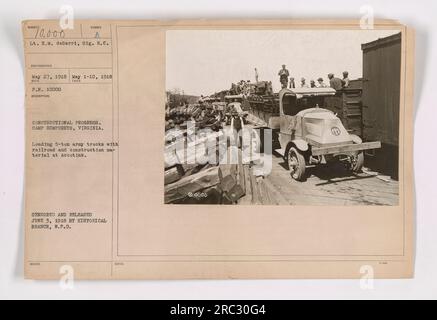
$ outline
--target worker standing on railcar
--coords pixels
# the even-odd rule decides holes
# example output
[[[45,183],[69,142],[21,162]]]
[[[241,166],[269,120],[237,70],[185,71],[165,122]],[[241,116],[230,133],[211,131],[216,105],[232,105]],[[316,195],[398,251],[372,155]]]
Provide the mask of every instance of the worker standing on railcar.
[[[321,88],[326,88],[327,86],[324,82],[323,78],[319,77],[317,81],[318,81],[318,87]]]
[[[336,91],[341,90],[343,86],[342,85],[342,81],[341,79],[334,76],[335,75],[331,73],[327,75],[330,81],[330,87],[336,90]]]
[[[306,79],[302,77],[301,80],[301,82],[300,87],[303,88],[307,88],[309,87],[307,83],[306,84]]]
[[[286,66],[287,65],[283,64],[281,69],[279,70],[278,74],[280,78],[280,82],[282,86],[282,88],[287,88],[288,82],[289,72],[286,68]]]
[[[343,73],[342,86],[344,88],[348,88],[349,86],[350,78],[349,80],[349,75],[348,71],[344,71]]]

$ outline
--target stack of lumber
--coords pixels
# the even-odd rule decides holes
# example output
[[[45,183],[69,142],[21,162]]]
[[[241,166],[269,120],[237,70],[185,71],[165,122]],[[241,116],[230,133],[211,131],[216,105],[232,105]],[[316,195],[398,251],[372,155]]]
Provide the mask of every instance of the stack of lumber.
[[[244,176],[244,172],[239,170],[238,164],[224,164],[222,165],[207,165],[194,174],[184,176],[177,181],[165,185],[165,203],[170,204],[236,204],[239,199],[245,195],[246,186],[245,185],[246,181]]]
[[[270,205],[281,204],[281,197],[268,180],[264,178],[264,174],[262,168],[262,162],[247,162],[243,161],[242,152],[238,149],[238,161],[234,164],[214,164],[198,165],[189,171],[184,170],[187,166],[173,167],[166,170],[165,177],[165,203],[170,204],[221,204],[260,205]],[[228,149],[228,158],[230,155],[230,149]],[[283,204],[288,202],[284,199]]]
[[[197,139],[192,142],[184,142],[188,148],[175,148],[175,144],[166,146],[164,157],[165,166],[164,179],[165,203],[182,204],[236,204],[239,199],[244,196],[246,187],[244,173],[241,166],[236,164],[220,164],[221,156],[231,154],[223,152],[223,148],[227,148],[226,144],[220,143],[219,139],[223,133],[212,133],[205,137]],[[216,142],[215,155],[207,154],[215,148],[207,148]],[[241,163],[241,150],[240,152],[240,165]]]
[[[209,198],[216,198],[217,194],[221,194],[221,190],[217,187],[220,183],[219,179],[218,166],[212,166],[214,167],[205,168],[194,174],[188,175],[177,181],[166,185],[165,188],[165,203],[193,203],[202,202],[202,200],[212,200]]]
[[[167,144],[164,150],[164,165],[165,169],[164,176],[165,185],[175,182],[187,175],[190,175],[197,172],[207,164],[218,164],[220,159],[219,156],[219,149],[222,147],[219,144],[219,138],[224,134],[222,133],[213,132],[203,137],[196,139],[193,141],[187,141],[187,138],[183,137],[176,137],[175,141]],[[215,156],[209,154],[208,151],[211,144],[216,145]]]

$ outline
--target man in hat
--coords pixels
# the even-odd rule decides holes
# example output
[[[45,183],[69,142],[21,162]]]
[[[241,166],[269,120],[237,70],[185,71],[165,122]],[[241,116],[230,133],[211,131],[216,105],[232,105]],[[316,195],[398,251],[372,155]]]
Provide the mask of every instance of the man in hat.
[[[286,66],[287,65],[283,64],[281,69],[279,70],[278,74],[280,78],[280,82],[282,86],[282,88],[287,88],[288,82],[289,72],[286,68]]]
[[[350,81],[348,76],[348,74],[349,76],[348,71],[344,71],[343,74],[342,84],[343,88],[345,88],[349,87],[349,83]]]
[[[326,88],[327,86],[324,82],[323,77],[322,79],[321,77],[317,79],[319,89],[320,88]]]
[[[301,80],[301,82],[300,87],[303,88],[308,88],[308,84],[306,84],[306,79],[302,77]]]
[[[314,80],[310,80],[310,87],[312,88],[316,88],[316,85]]]
[[[243,80],[241,80],[239,84],[239,94],[242,93],[244,93],[245,88],[246,84],[247,83]]]
[[[342,89],[342,81],[341,79],[334,76],[335,75],[331,73],[327,75],[330,81],[330,87],[336,90],[337,91]]]

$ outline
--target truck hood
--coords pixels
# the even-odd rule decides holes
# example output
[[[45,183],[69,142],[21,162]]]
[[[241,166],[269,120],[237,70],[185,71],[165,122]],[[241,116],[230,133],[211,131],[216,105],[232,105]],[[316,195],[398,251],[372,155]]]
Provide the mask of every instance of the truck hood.
[[[339,118],[329,110],[321,108],[311,108],[299,112],[299,114],[302,118],[303,136],[311,143],[317,146],[339,144],[339,145],[352,143],[352,139]]]

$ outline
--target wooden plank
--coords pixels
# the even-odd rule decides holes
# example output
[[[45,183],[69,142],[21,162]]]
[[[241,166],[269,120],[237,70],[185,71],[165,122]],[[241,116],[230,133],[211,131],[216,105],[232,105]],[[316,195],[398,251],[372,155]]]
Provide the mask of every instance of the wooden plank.
[[[245,191],[242,189],[241,185],[237,184],[235,184],[233,188],[227,193],[231,200],[234,202],[238,201],[239,199],[245,195]]]
[[[246,183],[244,175],[244,168],[242,162],[242,152],[243,151],[239,150],[239,162],[237,168],[237,181],[238,183],[241,187],[244,192],[244,195],[246,192],[246,187],[245,183]]]
[[[374,141],[376,142],[367,142],[359,144],[344,145],[327,147],[314,147],[312,150],[312,154],[315,155],[320,155],[337,153],[348,152],[363,150],[372,149],[376,149],[381,147],[381,143],[378,141]]]
[[[230,192],[237,184],[235,177],[231,175],[228,175],[221,179],[220,184],[221,187],[224,192]]]
[[[252,204],[257,205],[262,204],[260,195],[258,183],[257,184],[256,178],[253,173],[251,167],[251,170],[249,170],[250,179],[252,188]]]
[[[245,195],[245,191],[241,185],[241,180],[239,179],[238,168],[238,164],[232,164],[228,165],[219,165],[219,172],[220,186],[223,191],[223,197],[225,202],[230,202],[235,203],[239,199]]]
[[[236,179],[237,183],[231,191],[230,194],[235,200],[236,201],[245,196],[246,192],[246,189],[244,175],[244,170],[242,162],[242,153],[240,148],[238,151],[238,163],[236,166]]]
[[[281,193],[275,185],[271,182],[269,177],[268,177],[264,179],[264,184],[271,194],[272,194],[272,198],[274,199],[274,203],[278,205],[287,205],[291,204],[291,201],[287,200]],[[289,197],[291,198],[292,196],[290,193]]]
[[[227,192],[223,192],[222,197],[222,202],[220,203],[227,205],[234,204],[234,202],[229,196]]]
[[[164,197],[165,203],[172,203],[179,200],[183,199],[194,193],[207,188],[212,187],[216,185],[220,182],[218,175],[218,167],[214,167],[204,170],[190,176],[185,177],[175,183],[169,184],[165,187],[165,193]]]
[[[176,164],[180,163],[180,161],[175,151],[175,150],[172,149],[168,147],[164,150],[164,166],[166,169],[171,167],[175,165]]]
[[[260,200],[263,205],[271,205],[275,204],[273,198],[269,192],[269,191],[264,182],[265,178],[263,177],[257,177],[256,179],[260,196]]]
[[[198,172],[201,167],[203,167],[203,165],[200,165],[196,163],[194,164],[183,164],[181,165],[186,175],[190,175]]]
[[[249,169],[249,165],[243,165],[244,177],[245,192],[245,196],[240,199],[239,204],[246,205],[247,205],[251,204],[252,198],[252,189],[250,176]]]
[[[233,164],[229,165],[229,164],[225,165],[220,165],[219,168],[218,173],[221,187],[224,192],[230,192],[233,187],[237,184],[237,175],[236,173],[237,169],[237,165]]]
[[[165,185],[176,182],[177,181],[181,179],[184,174],[184,171],[181,166],[176,166],[164,171],[164,183]]]
[[[224,178],[228,176],[235,177],[236,177],[236,165],[234,164],[223,164],[218,166],[219,170],[218,172],[220,181],[224,180]]]

